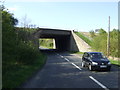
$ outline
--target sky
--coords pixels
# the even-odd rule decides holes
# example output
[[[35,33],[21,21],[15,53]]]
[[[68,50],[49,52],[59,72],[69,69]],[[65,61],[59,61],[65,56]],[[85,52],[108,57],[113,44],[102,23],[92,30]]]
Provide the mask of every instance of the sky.
[[[48,0],[43,0],[45,1],[39,0],[23,0],[6,0],[4,3],[5,7],[12,13],[14,13],[14,17],[18,19],[19,21],[19,22],[18,26],[22,26],[22,24],[20,24],[26,20],[24,18],[26,17],[28,25],[29,24],[33,24],[37,26],[35,27],[46,28],[60,29],[67,30],[72,30],[88,32],[92,30],[103,28],[104,30],[108,31],[108,20],[109,15],[111,17],[110,21],[111,26],[111,30],[116,29],[118,29],[118,1],[116,0],[106,0],[106,2],[102,0],[98,0],[97,2],[94,0],[89,0],[91,1],[86,0],[76,1],[78,0],[72,1],[73,0],[69,1],[65,0],[59,1],[58,2],[53,0],[48,2]]]

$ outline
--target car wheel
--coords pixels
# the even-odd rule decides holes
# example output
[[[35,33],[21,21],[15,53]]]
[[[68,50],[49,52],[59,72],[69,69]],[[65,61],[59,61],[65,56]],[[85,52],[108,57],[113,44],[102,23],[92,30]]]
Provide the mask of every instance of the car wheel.
[[[91,72],[93,69],[93,67],[91,65],[90,63],[88,67]]]
[[[82,67],[85,67],[85,63],[86,62],[82,61]]]

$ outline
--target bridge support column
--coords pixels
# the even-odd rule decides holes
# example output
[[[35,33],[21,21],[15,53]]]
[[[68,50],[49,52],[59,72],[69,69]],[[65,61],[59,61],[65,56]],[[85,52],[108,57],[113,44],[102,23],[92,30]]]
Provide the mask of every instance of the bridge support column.
[[[79,51],[79,49],[75,40],[73,34],[72,30],[71,32],[70,41],[70,51],[75,51],[75,52]]]
[[[56,49],[56,46],[55,39],[53,39],[53,49]]]

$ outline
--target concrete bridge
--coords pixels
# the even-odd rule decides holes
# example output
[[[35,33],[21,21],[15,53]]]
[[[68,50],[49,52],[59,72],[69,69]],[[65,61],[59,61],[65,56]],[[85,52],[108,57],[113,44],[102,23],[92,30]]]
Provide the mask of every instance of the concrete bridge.
[[[81,41],[79,39],[72,31],[68,30],[54,29],[43,28],[39,28],[38,30],[33,33],[34,37],[35,37],[37,46],[39,47],[39,44],[38,39],[41,38],[53,38],[55,41],[56,49],[59,51],[80,51],[84,52],[85,51],[89,51],[84,49],[88,47],[84,47],[84,46],[88,45],[86,43],[86,45],[84,43],[84,45],[78,41]],[[84,40],[83,42],[85,43]]]

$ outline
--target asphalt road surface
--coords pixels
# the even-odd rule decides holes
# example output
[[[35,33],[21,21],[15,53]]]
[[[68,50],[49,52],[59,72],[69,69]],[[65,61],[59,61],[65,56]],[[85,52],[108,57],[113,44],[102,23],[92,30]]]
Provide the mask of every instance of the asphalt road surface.
[[[49,51],[46,53],[48,57],[45,66],[34,75],[21,86],[23,88],[96,88],[108,90],[112,88],[116,88],[118,89],[120,85],[118,77],[119,75],[118,71],[120,70],[120,67],[113,65],[112,66],[111,71],[90,71],[86,68],[82,68],[81,65],[81,56],[76,55],[63,52],[51,52]]]

